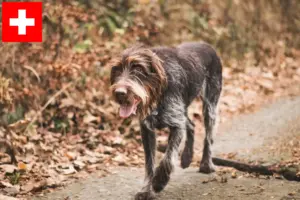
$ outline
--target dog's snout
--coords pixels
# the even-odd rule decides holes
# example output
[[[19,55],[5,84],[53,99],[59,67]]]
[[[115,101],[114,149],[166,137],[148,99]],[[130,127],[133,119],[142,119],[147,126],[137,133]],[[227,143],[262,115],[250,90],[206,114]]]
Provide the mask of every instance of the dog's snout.
[[[116,94],[125,95],[127,94],[127,89],[123,87],[119,88],[118,87],[115,91]]]
[[[127,93],[127,89],[122,87],[123,88],[118,88],[114,91],[116,99],[120,102],[124,101],[125,99],[126,101]]]
[[[119,99],[126,97],[126,93],[124,92],[115,92],[115,94],[118,100]]]

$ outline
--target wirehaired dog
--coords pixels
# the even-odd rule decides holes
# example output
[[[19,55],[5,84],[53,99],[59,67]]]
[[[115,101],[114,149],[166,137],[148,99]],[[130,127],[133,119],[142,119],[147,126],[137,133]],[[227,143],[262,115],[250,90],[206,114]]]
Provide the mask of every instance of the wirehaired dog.
[[[170,179],[170,175],[174,168],[174,160],[178,157],[179,146],[185,135],[186,137],[185,146],[181,156],[181,167],[185,168],[189,166],[192,160],[193,155],[194,137],[194,124],[188,117],[187,108],[196,97],[200,96],[203,102],[203,112],[206,135],[204,141],[204,146],[202,159],[200,165],[199,171],[203,173],[210,173],[215,171],[212,161],[211,148],[217,113],[217,107],[222,87],[222,64],[214,49],[206,43],[193,43],[184,43],[174,48],[164,47],[145,48],[140,46],[126,49],[119,58],[115,59],[114,63],[111,70],[111,84],[112,94],[115,100],[120,106],[119,115],[124,118],[128,117],[135,114],[139,117],[142,140],[145,154],[146,184],[142,191],[136,194],[135,199],[147,200],[154,198],[154,192],[161,192]],[[155,129],[161,129],[167,127],[171,130],[168,140],[168,145],[164,157],[155,169],[154,165],[156,145]]]

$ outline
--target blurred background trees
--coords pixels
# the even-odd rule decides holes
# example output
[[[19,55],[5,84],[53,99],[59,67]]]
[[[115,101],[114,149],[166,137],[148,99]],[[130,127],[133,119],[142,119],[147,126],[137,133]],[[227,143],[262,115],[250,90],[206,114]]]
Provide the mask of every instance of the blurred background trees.
[[[211,43],[221,55],[225,66],[239,72],[243,72],[247,66],[272,70],[275,76],[283,68],[287,65],[292,65],[292,69],[296,68],[294,58],[300,55],[300,2],[296,0],[251,0],[247,1],[235,0],[190,0],[186,1],[172,0],[96,0],[92,1],[86,0],[44,0],[43,26],[44,32],[43,43],[23,43],[17,44],[1,43],[0,50],[1,57],[0,66],[1,71],[0,82],[1,124],[10,124],[24,118],[26,114],[32,117],[47,101],[52,96],[65,85],[75,80],[81,80],[76,82],[76,86],[68,89],[69,94],[65,94],[53,101],[45,110],[43,117],[39,117],[36,125],[45,127],[64,128],[70,129],[79,126],[78,120],[84,117],[88,102],[93,102],[98,106],[110,107],[111,103],[107,94],[109,69],[106,65],[109,60],[123,49],[135,43],[143,43],[147,45],[174,45],[186,41],[205,41]],[[77,95],[85,97],[76,108],[84,112],[80,114],[74,113],[67,116],[68,110],[75,104],[65,102],[62,107],[62,100],[70,98],[69,93],[73,97]]]

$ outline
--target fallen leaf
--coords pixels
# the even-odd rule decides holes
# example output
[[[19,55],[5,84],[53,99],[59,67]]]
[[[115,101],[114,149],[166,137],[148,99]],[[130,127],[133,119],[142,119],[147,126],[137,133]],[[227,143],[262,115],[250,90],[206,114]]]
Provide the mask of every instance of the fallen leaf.
[[[74,165],[58,165],[60,166],[56,167],[56,170],[60,173],[65,174],[63,175],[68,175],[73,174],[77,172],[73,166]]]
[[[123,138],[121,137],[115,137],[114,141],[113,139],[113,144],[117,144],[118,145],[122,144]]]
[[[20,170],[22,170],[26,171],[27,167],[27,165],[26,164],[22,162],[18,162],[18,169]]]
[[[87,113],[84,117],[83,121],[85,124],[89,124],[91,122],[99,120],[98,119],[98,117],[93,116],[91,113],[87,112]]]
[[[31,182],[27,182],[26,184],[21,187],[21,190],[27,193],[28,192],[36,192],[46,187],[47,186],[47,182],[46,180],[36,181],[32,180]]]
[[[66,152],[65,155],[69,160],[75,160],[77,156],[77,153],[71,152]]]
[[[9,195],[13,196],[17,195],[20,191],[20,186],[18,185],[12,185],[12,187],[8,187],[4,188],[4,191]]]
[[[125,164],[126,163],[126,159],[124,155],[120,154],[118,155],[112,159],[114,161],[120,164]]]
[[[3,164],[5,165],[0,165],[0,170],[1,168],[3,172],[4,171],[6,173],[12,173],[16,170],[18,170],[16,166],[8,164]]]
[[[76,160],[73,162],[75,168],[83,169],[85,166],[85,165],[82,161]]]
[[[235,171],[231,173],[231,177],[233,178],[237,178],[237,173]]]
[[[291,192],[287,194],[290,196],[295,196],[296,192]]]
[[[0,181],[0,186],[3,187],[12,187],[14,186],[10,183],[5,181]]]
[[[258,78],[257,83],[260,85],[264,88],[269,89],[267,90],[273,91],[274,89],[273,81],[272,81],[268,79],[259,79]]]
[[[0,194],[0,200],[21,200],[19,198],[15,198],[13,197],[7,196]]]

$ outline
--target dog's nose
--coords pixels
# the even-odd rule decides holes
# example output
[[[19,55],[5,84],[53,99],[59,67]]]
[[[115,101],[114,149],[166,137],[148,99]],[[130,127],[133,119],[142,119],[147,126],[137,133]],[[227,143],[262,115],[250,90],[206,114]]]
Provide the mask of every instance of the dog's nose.
[[[117,88],[115,91],[116,98],[119,100],[124,99],[126,97],[127,93],[127,89],[125,88]]]
[[[126,93],[124,92],[115,92],[116,97],[119,99],[124,98],[126,95]]]

